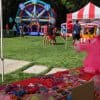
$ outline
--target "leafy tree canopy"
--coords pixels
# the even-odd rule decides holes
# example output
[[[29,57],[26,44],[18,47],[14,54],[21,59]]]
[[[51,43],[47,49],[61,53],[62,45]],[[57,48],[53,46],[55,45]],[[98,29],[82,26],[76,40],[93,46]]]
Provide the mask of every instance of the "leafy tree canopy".
[[[66,18],[66,13],[73,12],[81,8],[86,5],[89,1],[93,2],[94,4],[100,7],[100,1],[98,0],[43,0],[43,1],[48,3],[51,4],[52,7],[55,11],[57,15],[57,24],[62,24],[60,23],[65,22]],[[4,25],[9,22],[9,17],[12,17],[14,19],[16,15],[18,8],[19,3],[21,3],[26,1],[28,0],[2,0],[3,6],[3,13]]]

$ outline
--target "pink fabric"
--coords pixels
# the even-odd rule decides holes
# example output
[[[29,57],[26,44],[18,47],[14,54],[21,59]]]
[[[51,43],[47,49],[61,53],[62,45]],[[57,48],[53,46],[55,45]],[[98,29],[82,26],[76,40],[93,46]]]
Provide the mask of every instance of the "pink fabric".
[[[75,45],[77,49],[77,50],[82,51],[86,51],[87,53],[87,55],[85,59],[83,64],[84,70],[85,71],[91,73],[93,73],[100,74],[100,37],[96,37],[91,40],[87,42],[83,43],[79,43]]]
[[[0,94],[0,100],[11,100],[10,96],[8,95],[4,95]]]
[[[44,33],[47,33],[47,30],[48,26],[46,24],[44,27]]]

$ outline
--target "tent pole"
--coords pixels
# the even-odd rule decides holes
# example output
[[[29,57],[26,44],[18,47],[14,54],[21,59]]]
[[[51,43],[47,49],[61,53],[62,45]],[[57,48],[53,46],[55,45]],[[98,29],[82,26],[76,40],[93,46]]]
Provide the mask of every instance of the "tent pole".
[[[1,60],[2,72],[2,82],[4,82],[4,62],[3,49],[3,23],[2,19],[3,21],[2,12],[2,0],[0,0],[0,28],[1,40]]]

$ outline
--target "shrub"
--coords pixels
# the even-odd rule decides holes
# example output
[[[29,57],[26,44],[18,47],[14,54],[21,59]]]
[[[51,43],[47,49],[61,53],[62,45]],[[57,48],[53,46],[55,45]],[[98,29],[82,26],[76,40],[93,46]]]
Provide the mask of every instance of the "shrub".
[[[4,37],[8,37],[11,38],[9,37],[14,37],[14,32],[11,30],[9,30],[9,31],[3,30],[3,35]]]

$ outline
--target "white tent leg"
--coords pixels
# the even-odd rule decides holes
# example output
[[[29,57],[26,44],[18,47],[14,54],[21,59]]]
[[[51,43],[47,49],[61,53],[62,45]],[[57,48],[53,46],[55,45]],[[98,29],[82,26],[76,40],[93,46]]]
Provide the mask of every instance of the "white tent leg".
[[[3,20],[2,15],[2,0],[0,0],[0,27],[1,39],[1,58],[2,70],[2,82],[4,82],[4,63],[3,50],[3,23],[2,18]]]
[[[1,58],[2,70],[2,82],[4,82],[4,58]]]

